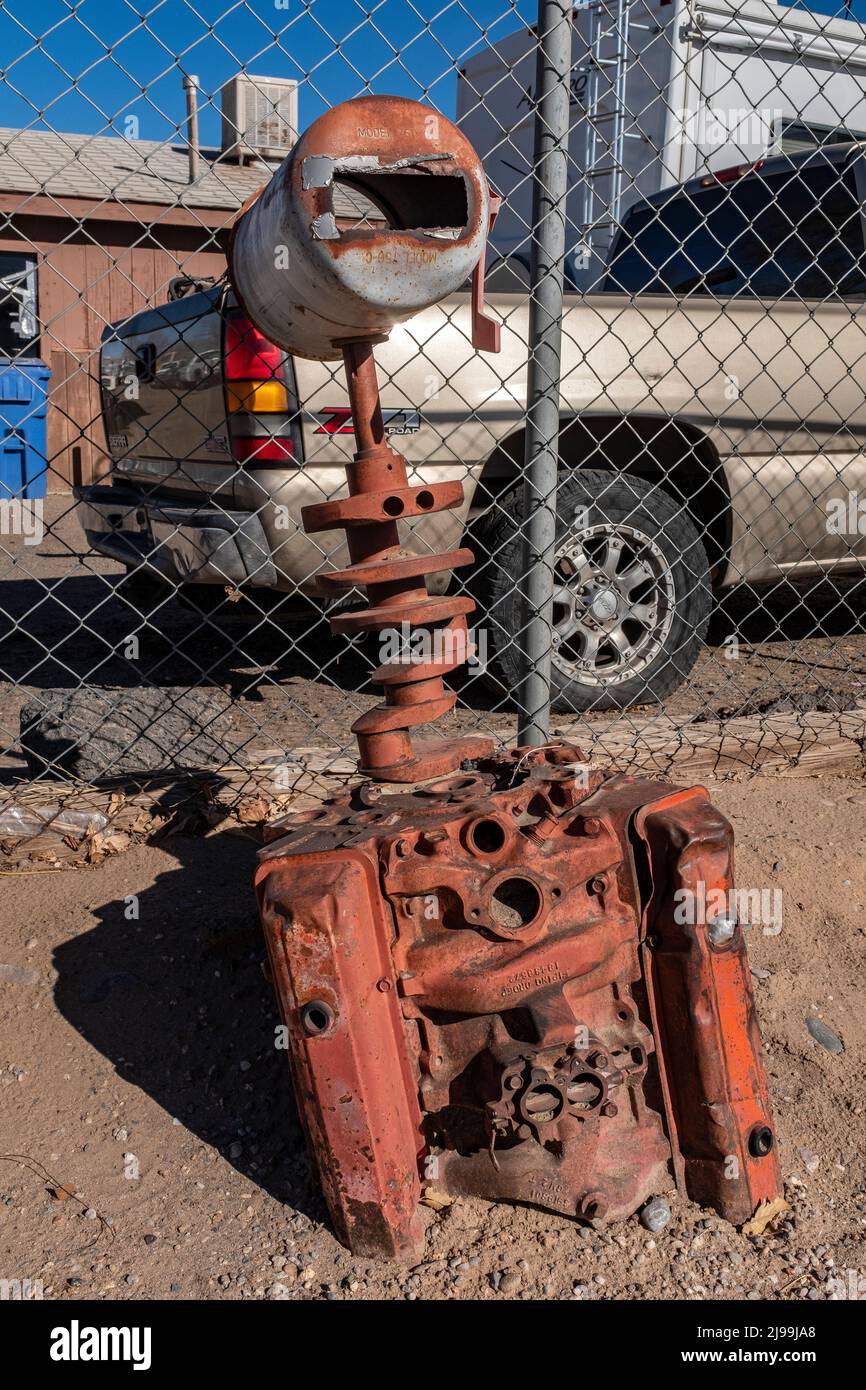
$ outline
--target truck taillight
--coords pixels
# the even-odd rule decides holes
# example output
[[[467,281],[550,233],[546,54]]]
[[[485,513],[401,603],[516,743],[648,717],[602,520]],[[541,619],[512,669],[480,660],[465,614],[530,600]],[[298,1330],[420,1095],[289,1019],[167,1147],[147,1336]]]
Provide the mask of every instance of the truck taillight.
[[[234,313],[226,318],[224,375],[226,402],[233,456],[237,463],[251,466],[289,464],[298,467],[300,456],[297,424],[292,421],[297,409],[291,360],[284,351],[266,339],[242,313]]]
[[[255,414],[279,412],[286,414],[289,410],[288,396],[284,383],[277,379],[265,381],[238,380],[227,383],[227,397],[228,407],[231,412],[244,411]]]
[[[283,350],[266,340],[245,316],[238,314],[228,318],[226,326],[225,377],[228,381],[271,381],[282,379]]]
[[[287,436],[265,436],[263,437],[232,437],[232,448],[235,459],[239,462],[297,462],[293,440]]]
[[[728,183],[736,181],[750,173],[757,173],[762,167],[765,162],[762,158],[754,162],[742,164],[715,171],[702,178],[701,187],[709,187],[716,183]]]

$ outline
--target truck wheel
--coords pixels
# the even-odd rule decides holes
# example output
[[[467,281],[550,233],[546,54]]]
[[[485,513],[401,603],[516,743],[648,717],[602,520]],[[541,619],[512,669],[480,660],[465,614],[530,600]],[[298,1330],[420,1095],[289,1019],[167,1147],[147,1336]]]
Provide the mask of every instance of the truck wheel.
[[[564,477],[558,488],[553,614],[552,701],[557,710],[608,709],[659,701],[682,683],[694,664],[707,629],[712,600],[706,552],[694,523],[678,502],[657,486],[636,477],[600,470],[583,470]],[[472,541],[477,563],[467,583],[480,608],[474,623],[487,629],[487,680],[499,693],[514,690],[522,676],[520,635],[525,622],[518,586],[523,564],[520,526],[524,515],[522,482],[502,495],[473,528]]]

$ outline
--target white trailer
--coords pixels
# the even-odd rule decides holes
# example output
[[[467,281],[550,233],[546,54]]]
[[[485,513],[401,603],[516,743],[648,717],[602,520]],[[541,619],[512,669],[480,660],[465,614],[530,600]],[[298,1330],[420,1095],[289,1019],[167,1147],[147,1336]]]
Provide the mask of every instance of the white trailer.
[[[866,136],[866,25],[762,0],[582,0],[574,5],[569,190],[566,211],[568,235],[567,272],[575,288],[587,291],[597,283],[622,214],[634,201],[695,176],[831,140]],[[481,155],[492,184],[505,200],[492,240],[493,250],[526,275],[530,257],[536,48],[535,29],[520,29],[467,60],[458,72],[457,119]]]

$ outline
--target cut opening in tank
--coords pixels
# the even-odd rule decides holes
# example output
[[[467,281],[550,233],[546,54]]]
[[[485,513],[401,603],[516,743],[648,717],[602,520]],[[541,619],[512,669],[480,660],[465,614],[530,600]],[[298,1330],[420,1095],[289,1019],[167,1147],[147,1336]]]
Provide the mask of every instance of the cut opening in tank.
[[[332,184],[344,194],[343,203],[349,201],[358,211],[357,222],[344,235],[363,229],[382,231],[382,218],[388,230],[414,232],[444,240],[457,240],[465,234],[470,215],[465,179],[459,174],[434,175],[417,171],[406,170],[398,172],[334,172]]]

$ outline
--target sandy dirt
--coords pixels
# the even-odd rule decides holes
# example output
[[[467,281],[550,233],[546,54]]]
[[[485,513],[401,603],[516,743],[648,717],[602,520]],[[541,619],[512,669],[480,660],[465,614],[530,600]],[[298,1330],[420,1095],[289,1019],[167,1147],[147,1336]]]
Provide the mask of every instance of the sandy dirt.
[[[459,1200],[443,1213],[424,1208],[428,1245],[422,1263],[406,1268],[353,1259],[335,1240],[306,1157],[292,1100],[285,1054],[273,1047],[277,1016],[250,886],[256,843],[249,833],[216,829],[207,838],[171,837],[158,846],[138,846],[93,868],[5,876],[0,887],[0,1278],[41,1280],[46,1298],[309,1299],[619,1299],[650,1298],[826,1299],[866,1274],[866,1174],[864,1170],[864,953],[866,949],[866,782],[833,778],[803,780],[757,779],[712,787],[714,798],[736,825],[739,885],[782,890],[782,931],[776,936],[750,927],[749,945],[791,1215],[772,1235],[750,1240],[702,1209],[676,1197],[670,1225],[653,1236],[634,1219],[599,1233],[541,1210]],[[822,1019],[845,1044],[838,1055],[824,1049],[806,1031],[806,1016]]]

